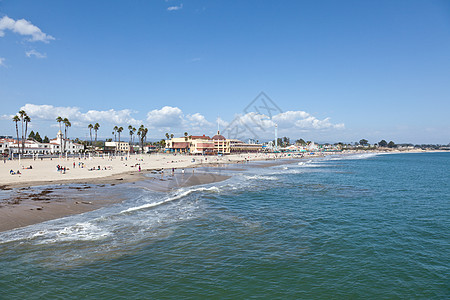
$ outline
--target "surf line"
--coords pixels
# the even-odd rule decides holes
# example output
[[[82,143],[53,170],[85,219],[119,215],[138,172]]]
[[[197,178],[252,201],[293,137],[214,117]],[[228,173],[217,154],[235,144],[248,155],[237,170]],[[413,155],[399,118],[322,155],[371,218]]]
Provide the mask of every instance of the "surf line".
[[[220,190],[216,187],[211,187],[209,188],[200,188],[188,190],[181,193],[172,197],[158,202],[150,203],[135,207],[129,208],[120,212],[121,213],[127,213],[135,211],[154,207],[162,205],[166,203],[180,199],[194,192],[201,191],[213,191],[217,192]]]

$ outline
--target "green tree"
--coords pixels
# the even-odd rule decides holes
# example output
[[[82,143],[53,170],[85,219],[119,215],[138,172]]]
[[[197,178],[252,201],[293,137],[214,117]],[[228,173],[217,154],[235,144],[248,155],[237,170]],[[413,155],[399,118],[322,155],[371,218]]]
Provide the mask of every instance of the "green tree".
[[[379,146],[382,147],[386,147],[388,144],[384,139],[379,142],[378,143]]]
[[[392,141],[390,141],[387,146],[390,148],[392,148],[396,147],[396,144]]]
[[[131,125],[129,125],[128,128],[130,136],[130,146],[132,143],[134,131],[133,133],[133,126]]]
[[[118,135],[118,139],[120,145],[121,139],[120,137],[121,133],[122,131],[123,133],[123,127],[122,126],[117,129]]]
[[[21,121],[22,136],[21,134],[22,146],[21,145],[22,150],[22,154],[24,154],[24,147],[25,137],[26,135],[24,133],[24,120],[27,115],[25,111],[24,110],[20,110],[19,112],[19,116]]]
[[[298,139],[296,142],[296,144],[303,145],[301,146],[306,145],[306,142],[302,139]]]
[[[18,151],[20,154],[19,139],[18,123],[20,120],[20,119],[16,114],[12,119],[15,123],[17,138]]]
[[[64,140],[64,152],[66,151],[66,147],[67,133],[69,127],[71,127],[71,122],[67,119],[69,118],[64,118],[63,122],[65,127]]]
[[[31,122],[31,118],[27,115],[26,114],[24,118],[25,126],[25,138],[27,134],[28,124],[29,123]],[[22,143],[23,152],[24,152],[25,142],[24,140]]]
[[[361,139],[359,142],[360,145],[365,146],[368,144],[368,140],[364,139]]]
[[[112,134],[114,135],[114,142],[116,142],[116,133],[118,130],[118,126],[114,126]]]
[[[97,144],[97,133],[100,127],[99,123],[96,123],[93,128],[95,132],[95,141]]]
[[[49,139],[46,135],[43,140],[43,143],[49,143]]]
[[[92,147],[92,130],[94,126],[91,124],[88,125],[88,126],[90,134],[91,145]]]
[[[33,130],[32,130],[28,136],[28,139],[34,140],[35,138],[35,134]]]
[[[38,142],[42,142],[42,139],[39,133],[40,132],[36,132],[34,139]]]

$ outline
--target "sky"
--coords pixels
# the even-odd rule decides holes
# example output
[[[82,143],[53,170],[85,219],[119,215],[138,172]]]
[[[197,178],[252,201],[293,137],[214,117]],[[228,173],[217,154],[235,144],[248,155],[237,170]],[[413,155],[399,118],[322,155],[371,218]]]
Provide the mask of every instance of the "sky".
[[[122,136],[128,138],[128,125],[149,127],[149,140],[163,139],[166,132],[180,136],[187,132],[193,135],[214,135],[218,128],[227,137],[264,141],[273,139],[276,124],[279,136],[322,142],[356,142],[363,138],[374,144],[383,139],[400,143],[450,144],[450,2],[445,0],[309,1],[236,1],[182,0],[124,1],[43,1],[0,0],[0,135],[15,135],[15,127],[11,117],[23,108],[31,118],[30,129],[54,139],[59,128],[56,117],[66,117],[72,122],[68,137],[88,139],[90,123],[100,123],[99,138],[111,138],[114,125],[125,127]]]

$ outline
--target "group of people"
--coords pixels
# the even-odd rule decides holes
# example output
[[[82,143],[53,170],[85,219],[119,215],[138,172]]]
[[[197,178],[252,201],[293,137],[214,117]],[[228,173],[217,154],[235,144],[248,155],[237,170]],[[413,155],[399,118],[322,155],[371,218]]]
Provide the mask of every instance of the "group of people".
[[[68,171],[68,168],[58,165],[57,166],[57,170],[58,172],[62,172],[64,175],[67,169]]]
[[[20,175],[21,174],[20,170],[17,170],[17,172],[14,172],[11,168],[10,173],[12,175],[17,175],[15,174]]]

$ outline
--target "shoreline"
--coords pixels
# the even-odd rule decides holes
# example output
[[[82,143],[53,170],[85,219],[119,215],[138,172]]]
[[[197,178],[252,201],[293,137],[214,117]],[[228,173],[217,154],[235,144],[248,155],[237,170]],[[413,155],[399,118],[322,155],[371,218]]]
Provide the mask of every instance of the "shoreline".
[[[153,191],[167,193],[174,189],[220,182],[232,177],[232,172],[237,171],[243,171],[247,168],[262,168],[293,163],[303,159],[318,158],[330,155],[341,155],[345,156],[355,154],[373,153],[386,154],[411,153],[430,153],[428,152],[416,152],[354,151],[335,153],[327,153],[323,155],[307,155],[303,157],[283,155],[272,157],[254,155],[253,157],[246,155],[241,155],[232,159],[213,159],[192,163],[186,161],[180,162],[170,161],[170,167],[141,169],[141,171],[131,170],[120,172],[114,174],[100,173],[95,175],[105,175],[88,178],[70,178],[46,180],[38,180],[15,182],[0,184],[0,192],[7,194],[8,200],[0,199],[0,232],[14,229],[68,216],[95,210],[113,204],[121,202],[126,199],[117,196],[108,198],[98,194],[94,201],[87,201],[83,195],[83,191],[90,189],[100,189],[128,184],[134,187],[148,189]],[[226,175],[212,173],[210,169],[231,172]],[[58,195],[58,190],[66,191],[66,194]],[[180,169],[184,169],[186,173],[181,173]],[[161,168],[166,171],[161,175]],[[243,164],[246,168],[239,167]],[[176,171],[173,175],[172,168]]]
[[[0,191],[4,194],[0,200],[0,232],[11,230],[55,219],[87,212],[124,201],[125,199],[118,196],[107,198],[100,193],[95,195],[95,200],[86,197],[85,193],[90,190],[124,186],[147,189],[157,192],[167,193],[174,189],[220,182],[232,177],[232,174],[218,174],[210,172],[209,168],[226,171],[243,171],[245,168],[237,168],[244,163],[261,162],[274,160],[268,164],[273,165],[288,163],[286,157],[269,159],[250,159],[227,161],[215,161],[205,162],[189,165],[185,168],[181,167],[173,168],[177,171],[173,175],[170,168],[165,168],[163,175],[159,168],[136,171],[127,171],[102,177],[88,178],[80,178],[56,180],[26,181],[0,185]],[[184,173],[179,169],[185,169]]]

